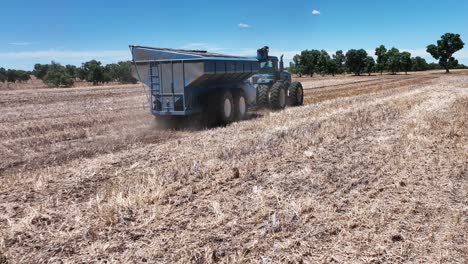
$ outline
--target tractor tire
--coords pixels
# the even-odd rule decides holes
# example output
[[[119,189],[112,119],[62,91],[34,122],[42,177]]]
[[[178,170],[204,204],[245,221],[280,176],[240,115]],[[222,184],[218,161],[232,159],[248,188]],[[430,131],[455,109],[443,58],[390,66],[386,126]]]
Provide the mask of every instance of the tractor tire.
[[[235,113],[234,118],[236,120],[243,120],[246,118],[247,114],[248,107],[247,106],[247,100],[245,95],[243,91],[240,91],[236,93],[234,97],[234,109]]]
[[[269,99],[270,108],[277,110],[284,109],[286,105],[287,101],[287,92],[285,87],[283,83],[281,82],[276,82],[271,88],[270,90]]]
[[[268,85],[261,84],[257,86],[257,96],[256,100],[258,108],[259,107],[267,107],[269,103],[268,97],[269,99],[269,93],[270,89]]]
[[[304,96],[303,93],[303,87],[301,83],[299,82],[292,82],[289,87],[288,90],[289,95],[288,97],[290,106],[298,106],[303,105]]]
[[[230,91],[226,91],[221,94],[218,107],[219,111],[219,121],[224,124],[228,124],[232,122],[234,120],[235,112],[234,102],[232,94]]]

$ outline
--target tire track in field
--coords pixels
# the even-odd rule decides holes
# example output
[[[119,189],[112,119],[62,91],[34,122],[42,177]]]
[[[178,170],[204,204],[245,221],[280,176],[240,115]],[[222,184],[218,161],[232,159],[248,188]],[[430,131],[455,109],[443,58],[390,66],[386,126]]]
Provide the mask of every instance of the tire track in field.
[[[411,77],[397,80],[388,78],[384,78],[370,82],[366,81],[355,83],[337,85],[337,88],[331,86],[326,88],[310,89],[304,89],[304,104],[311,104],[343,97],[347,97],[354,96],[398,88],[402,88],[417,84],[427,83],[439,77],[436,76],[418,76],[416,77]]]
[[[388,78],[376,78],[378,79],[365,80],[361,80],[343,83],[337,84],[324,85],[320,86],[312,87],[304,87],[304,90],[320,89],[333,87],[334,88],[338,88],[344,86],[348,86],[356,84],[360,84],[373,82],[377,83],[387,79]],[[305,82],[309,82],[311,81],[307,81]],[[305,83],[304,86],[306,86]]]

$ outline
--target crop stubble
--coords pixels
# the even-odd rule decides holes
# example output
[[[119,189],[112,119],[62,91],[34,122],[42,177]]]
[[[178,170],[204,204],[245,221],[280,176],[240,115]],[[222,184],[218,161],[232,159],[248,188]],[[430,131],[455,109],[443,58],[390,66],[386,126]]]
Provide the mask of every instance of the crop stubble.
[[[72,92],[57,90],[46,91],[49,95],[31,92],[26,99],[16,91],[2,97],[0,104],[7,110],[1,114],[2,147],[10,152],[3,152],[0,197],[0,251],[10,262],[75,261],[91,262],[97,260],[168,262],[265,261],[348,262],[440,262],[463,263],[467,256],[468,219],[466,202],[468,182],[468,79],[466,75],[440,76],[418,75],[406,77],[380,76],[357,83],[355,78],[319,88],[306,84],[306,100],[310,105],[264,115],[256,119],[204,131],[179,131],[155,130],[146,109],[141,106],[145,99],[138,87],[123,87],[112,89],[88,88]]]

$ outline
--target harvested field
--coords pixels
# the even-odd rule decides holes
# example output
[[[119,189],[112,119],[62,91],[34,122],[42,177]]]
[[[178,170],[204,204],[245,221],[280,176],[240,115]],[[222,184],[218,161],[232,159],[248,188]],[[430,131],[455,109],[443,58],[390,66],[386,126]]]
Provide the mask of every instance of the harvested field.
[[[60,164],[73,159],[93,156],[105,153],[114,152],[136,143],[154,143],[184,134],[180,132],[171,132],[159,131],[155,133],[154,119],[149,113],[142,87],[138,85],[132,86],[115,86],[91,88],[22,90],[1,92],[0,102],[3,112],[0,116],[0,139],[2,143],[0,147],[1,153],[7,154],[0,159],[0,172],[4,170],[17,169],[27,171],[34,168]]]
[[[264,114],[258,118],[219,128],[191,131],[158,130],[143,103],[146,99],[140,86],[0,91],[0,139],[1,143],[0,178],[0,262],[23,263],[61,262],[184,263],[244,262],[265,263],[301,262],[312,263],[467,263],[468,252],[468,73],[454,75],[420,74],[401,76],[344,77],[333,80],[300,79],[305,83],[306,106]]]

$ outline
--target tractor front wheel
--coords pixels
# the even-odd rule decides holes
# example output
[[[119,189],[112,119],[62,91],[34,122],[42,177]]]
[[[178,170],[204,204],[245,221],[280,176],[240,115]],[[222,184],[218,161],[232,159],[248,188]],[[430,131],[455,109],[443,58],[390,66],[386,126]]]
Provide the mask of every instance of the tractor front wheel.
[[[286,108],[285,107],[287,102],[287,94],[286,89],[283,83],[281,82],[277,82],[271,87],[270,91],[269,98],[270,107],[277,110]]]
[[[298,106],[303,105],[303,98],[304,100],[303,91],[303,87],[301,83],[299,82],[292,82],[289,87],[288,89],[289,95],[289,104],[292,106]]]
[[[261,107],[267,107],[269,103],[268,97],[269,99],[269,93],[270,89],[268,85],[262,84],[261,84],[257,86],[257,96],[256,101],[258,106]]]

